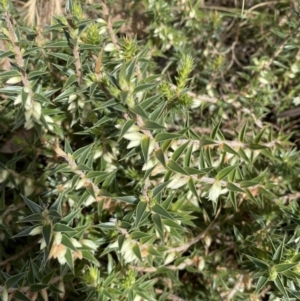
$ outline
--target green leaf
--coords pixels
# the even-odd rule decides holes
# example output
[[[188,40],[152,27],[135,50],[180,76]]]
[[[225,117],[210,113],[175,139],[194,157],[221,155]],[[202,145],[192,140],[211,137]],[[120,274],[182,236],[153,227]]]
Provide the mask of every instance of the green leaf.
[[[148,161],[148,157],[150,145],[150,137],[146,136],[148,137],[143,138],[141,141],[141,147],[142,153],[144,160],[144,162],[147,162]]]
[[[135,122],[135,120],[131,119],[129,120],[127,120],[124,124],[122,128],[119,136],[119,141],[123,136],[131,127]]]
[[[232,183],[228,182],[226,185],[227,189],[231,191],[238,192],[243,192],[241,193],[245,192],[240,188]]]
[[[288,295],[285,289],[281,279],[279,278],[281,277],[277,277],[274,281],[274,283],[276,286],[287,299],[288,297]]]
[[[168,133],[159,133],[161,134],[157,134],[155,137],[156,142],[161,142],[165,141],[178,139],[182,137],[182,134]]]
[[[136,242],[132,248],[132,250],[135,255],[141,262],[143,261],[142,258],[140,249],[138,244]]]
[[[72,74],[67,80],[64,85],[63,88],[63,90],[65,90],[74,83],[77,82],[78,79],[76,75],[74,74]]]
[[[19,76],[21,75],[19,71],[15,70],[11,70],[7,71],[1,71],[0,76],[0,78],[8,78],[12,77]]]
[[[284,248],[284,243],[285,239],[284,238],[276,250],[272,258],[272,259],[274,262],[275,263],[279,263],[281,260]],[[279,272],[278,269],[277,271]]]
[[[162,102],[162,103],[158,105],[156,109],[150,114],[150,120],[155,121],[157,121],[164,112],[165,108],[167,105],[167,103],[166,102]]]
[[[221,124],[221,120],[219,120],[219,121],[214,127],[211,133],[210,137],[213,141],[215,139],[219,130]]]
[[[244,142],[244,139],[247,127],[247,122],[245,122],[242,128],[239,132],[238,137],[238,141],[243,142]]]
[[[216,177],[217,180],[221,180],[227,176],[227,175],[238,167],[238,165],[232,165],[234,166],[229,166],[223,169],[219,172],[218,173]]]
[[[67,41],[60,41],[56,42],[48,43],[43,47],[46,48],[58,48],[60,47],[65,48],[69,48],[68,43]]]
[[[61,59],[65,61],[69,61],[67,60],[71,57],[68,55],[63,53],[49,52],[48,51],[48,55],[54,56],[55,57],[59,57],[57,58]]]
[[[38,292],[43,289],[48,287],[48,285],[44,284],[34,284],[30,286],[30,291],[33,292]]]
[[[213,169],[215,169],[213,167],[207,168],[198,169],[189,167],[183,167],[183,169],[186,173],[188,175],[204,175],[211,171]]]
[[[20,273],[16,275],[10,277],[5,283],[6,288],[9,289],[14,286],[21,280],[24,278],[27,273],[28,272],[22,272],[24,273]]]
[[[169,160],[167,164],[167,166],[168,168],[176,173],[180,173],[186,175],[187,175],[187,174],[183,168],[176,162],[172,160]]]
[[[163,219],[162,221],[164,225],[165,225],[180,231],[186,232],[186,230],[181,226],[173,220],[167,219]]]
[[[44,216],[43,218],[42,214],[37,213],[30,215],[16,222],[20,223],[27,222],[42,221],[44,220]]]
[[[223,143],[223,150],[227,153],[228,153],[238,156],[239,154],[229,146],[225,143]]]
[[[111,275],[107,276],[107,277],[103,282],[102,286],[105,287],[109,286],[113,281],[113,280],[119,276],[119,273],[112,273]]]
[[[218,145],[218,143],[216,141],[212,140],[205,139],[201,139],[200,141],[200,145],[203,147],[204,146],[214,145]]]
[[[93,264],[98,267],[100,266],[99,261],[89,252],[91,251],[85,250],[81,250],[83,258],[87,260],[89,262]]]
[[[255,291],[256,294],[258,294],[265,286],[268,281],[268,278],[264,276],[261,276],[258,281]]]
[[[281,263],[283,264],[279,264],[275,265],[275,268],[278,273],[280,273],[291,269],[298,265],[298,263]]]
[[[148,119],[148,115],[147,114],[143,109],[143,108],[138,105],[136,106],[135,106],[132,108],[130,108],[130,112],[131,111],[136,114],[146,119]]]
[[[42,284],[46,285],[49,284],[49,283],[53,277],[55,273],[55,271],[51,271],[51,272],[47,274],[47,275],[43,277],[41,281],[42,283]]]
[[[130,236],[133,239],[140,239],[138,240],[144,239],[148,240],[152,238],[152,236],[146,233],[139,231],[135,231],[131,233]]]
[[[257,258],[255,258],[249,255],[246,255],[256,266],[263,270],[267,270],[269,269],[269,265],[263,261]]]
[[[29,234],[35,227],[36,229],[36,225],[32,226],[28,228],[27,228],[19,233],[13,236],[13,238],[23,237],[25,236],[29,236]]]
[[[76,229],[70,227],[66,225],[60,223],[56,223],[54,226],[53,230],[56,232],[69,232],[73,233],[75,232],[76,234]]]
[[[116,230],[117,228],[115,223],[113,222],[105,222],[94,226],[95,227],[105,230]]]
[[[155,95],[151,97],[144,100],[139,104],[141,108],[143,108],[145,110],[150,107],[158,101],[162,96],[163,95]]]
[[[166,181],[168,182],[164,182],[158,185],[154,188],[153,188],[152,192],[153,190],[153,198],[154,198],[168,185],[170,181]]]
[[[42,233],[47,247],[50,243],[52,231],[52,226],[51,224],[47,224],[43,226]]]
[[[165,218],[170,219],[174,219],[173,216],[170,215],[161,205],[157,204],[152,208],[152,211],[156,213]]]
[[[189,144],[190,143],[188,140],[187,142],[183,144],[175,150],[171,158],[172,160],[177,161],[177,160],[185,150]]]
[[[137,227],[140,221],[141,221],[143,216],[146,211],[147,207],[147,203],[145,202],[140,201],[137,206],[136,211],[136,217],[135,224]]]
[[[200,201],[200,199],[197,191],[195,186],[193,178],[190,178],[188,181],[188,186],[193,195],[197,198],[198,201]]]
[[[22,293],[22,292],[18,290],[18,291],[15,292],[14,295],[15,300],[26,301],[32,301],[27,297]]]
[[[81,157],[82,157],[83,155],[84,159],[83,161],[85,161],[85,158],[90,154],[90,150],[93,146],[93,144],[90,144],[80,148],[73,153],[72,157],[76,160]],[[83,163],[83,162],[79,162],[82,163]]]
[[[31,71],[28,75],[28,79],[31,80],[32,80],[36,77],[40,77],[42,75],[49,74],[49,71],[45,69],[47,68],[42,68],[44,69],[36,71]]]
[[[131,204],[137,204],[138,200],[135,196],[113,196],[112,198],[117,200],[125,202]]]
[[[41,213],[43,212],[43,208],[38,205],[30,200],[26,197],[22,195],[21,196],[25,202],[32,212],[33,213]]]
[[[156,86],[159,85],[159,82],[152,82],[154,83],[150,83],[142,84],[136,87],[135,88],[133,92],[133,94],[135,94],[139,92],[144,91],[148,89]]]
[[[287,290],[298,299],[295,300],[300,300],[300,292],[293,289],[287,289]]]
[[[74,274],[75,274],[74,267],[74,263],[71,251],[68,247],[66,251],[65,257],[67,264],[72,272]]]
[[[143,128],[145,129],[152,130],[156,130],[165,129],[165,127],[158,123],[153,121],[148,120],[144,123]]]
[[[164,241],[164,231],[162,222],[160,216],[157,214],[153,214],[152,217],[152,219],[159,234],[162,241]]]
[[[166,165],[165,156],[162,150],[160,149],[156,151],[155,154],[155,155],[161,164],[166,168]]]
[[[69,238],[64,234],[62,234],[62,238],[61,243],[62,244],[68,248],[76,252],[77,250],[74,246]]]
[[[134,72],[137,60],[137,58],[134,58],[130,63],[126,70],[126,79],[128,83],[129,83],[131,79]]]

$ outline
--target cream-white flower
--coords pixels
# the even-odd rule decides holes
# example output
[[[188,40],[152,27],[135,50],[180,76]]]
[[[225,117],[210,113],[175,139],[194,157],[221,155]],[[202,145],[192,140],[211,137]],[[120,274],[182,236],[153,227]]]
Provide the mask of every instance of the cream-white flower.
[[[212,202],[216,202],[218,198],[221,193],[222,188],[221,187],[220,181],[216,180],[214,184],[211,187],[209,191],[209,195],[208,196],[209,200],[214,201]]]
[[[93,252],[97,250],[98,247],[97,244],[95,244],[92,240],[86,239],[82,239],[80,242],[85,246],[90,247],[88,248],[92,249]]]
[[[30,231],[29,235],[34,236],[41,233],[43,228],[42,226],[38,226],[34,228]]]
[[[11,77],[8,81],[7,79],[6,84],[15,84],[21,82],[22,80],[21,76],[13,76],[15,77]]]
[[[90,195],[85,202],[85,206],[89,206],[97,200],[92,196]]]
[[[149,159],[148,160],[146,163],[145,162],[142,168],[143,171],[150,169],[153,167],[159,162],[157,158],[155,157],[153,157]]]
[[[24,128],[28,130],[33,128],[34,127],[34,123],[31,118],[30,120],[29,118],[29,120],[25,122],[24,127]]]
[[[4,182],[7,178],[8,176],[8,171],[3,169],[3,170],[0,171],[0,183]]]
[[[14,103],[14,105],[17,105],[21,103],[22,101],[22,94],[20,94],[15,98]]]
[[[189,178],[188,177],[183,175],[179,175],[177,174],[171,181],[167,186],[168,188],[173,189],[177,189],[183,186],[187,183]]]
[[[108,52],[112,52],[112,51],[116,50],[116,49],[113,43],[107,43],[105,47],[104,46],[104,51]]]
[[[42,110],[41,104],[38,102],[34,102],[33,108],[33,112],[32,114],[34,119],[36,120],[40,120],[41,112],[41,108]]]
[[[25,110],[29,110],[33,108],[32,100],[30,94],[28,94],[24,105]]]
[[[26,122],[28,122],[30,120],[33,113],[33,110],[31,109],[27,110],[26,109],[24,114]]]

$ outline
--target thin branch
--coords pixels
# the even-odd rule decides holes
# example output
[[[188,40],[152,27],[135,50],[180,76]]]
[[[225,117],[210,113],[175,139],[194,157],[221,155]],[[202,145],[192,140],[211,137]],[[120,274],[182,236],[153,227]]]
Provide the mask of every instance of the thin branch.
[[[244,276],[242,275],[241,274],[234,286],[232,290],[229,292],[224,301],[228,301],[232,300],[232,299],[238,290],[241,285],[243,281]]]
[[[8,12],[4,12],[4,14],[3,15],[6,22],[9,34],[10,40],[10,41],[12,44],[15,54],[16,58],[16,62],[20,70],[22,81],[24,87],[28,87],[30,90],[30,96],[32,93],[27,75],[24,69],[24,62],[20,48],[17,44],[18,43],[14,30],[13,26],[10,20],[10,17]]]
[[[63,157],[67,162],[71,168],[74,173],[78,175],[81,179],[85,179],[85,186],[86,186],[90,185],[92,188],[96,196],[96,197],[100,195],[100,191],[101,191],[93,182],[92,180],[86,177],[85,173],[80,170],[77,169],[77,165],[74,159],[63,151],[58,145],[57,143],[52,143],[51,146],[58,156]]]
[[[176,301],[185,301],[187,300],[183,299],[180,297],[174,294],[170,294],[167,296],[167,300]],[[159,289],[155,289],[155,292],[158,294],[163,294],[164,292],[163,290]]]
[[[18,290],[23,292],[24,293],[28,292],[30,290],[30,286],[26,286],[26,287],[17,288],[13,287],[9,288],[7,291],[9,294],[14,292]],[[48,283],[50,284],[54,284],[58,282],[63,280],[63,277],[59,276],[58,276],[54,278]],[[2,286],[0,286],[0,294],[3,291],[4,287]]]
[[[73,49],[73,53],[75,60],[76,75],[78,80],[78,84],[80,85],[82,81],[82,74],[81,69],[82,69],[81,65],[80,54],[78,44],[78,40],[77,42]]]
[[[114,32],[111,20],[111,14],[108,7],[105,2],[106,1],[101,1],[102,11],[104,19],[106,19],[107,26],[108,32],[111,38],[111,40],[117,50],[121,49],[120,48],[117,38]]]
[[[19,258],[23,255],[27,253],[29,251],[37,244],[40,239],[40,238],[38,239],[31,244],[31,245],[24,247],[22,251],[10,257],[3,261],[0,261],[0,266],[5,266],[6,264]]]

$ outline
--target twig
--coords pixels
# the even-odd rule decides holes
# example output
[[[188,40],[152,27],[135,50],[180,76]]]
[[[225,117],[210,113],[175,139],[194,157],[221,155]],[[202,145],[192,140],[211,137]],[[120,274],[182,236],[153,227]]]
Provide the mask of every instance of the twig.
[[[77,165],[74,159],[63,151],[58,145],[57,143],[52,143],[51,146],[58,156],[63,157],[67,162],[71,168],[74,173],[78,175],[81,179],[85,179],[85,186],[86,186],[90,185],[92,188],[94,192],[96,197],[99,195],[101,190],[93,183],[93,181],[86,177],[85,173],[80,170],[77,169]]]
[[[3,15],[7,25],[10,38],[10,42],[11,42],[15,53],[16,59],[17,64],[20,70],[22,81],[24,87],[28,87],[30,90],[30,94],[31,96],[32,92],[30,88],[29,79],[28,81],[27,75],[24,69],[24,62],[20,48],[17,44],[18,40],[17,42],[16,36],[14,32],[13,26],[10,20],[9,13],[5,11]]]
[[[10,293],[12,293],[18,290],[23,292],[24,293],[28,292],[30,290],[30,286],[25,286],[27,287],[15,288],[13,287],[9,288],[7,292]],[[58,276],[54,278],[49,282],[49,284],[53,284],[59,282],[60,280],[61,282],[63,278],[60,276]],[[0,294],[3,291],[4,287],[2,286],[0,286]]]
[[[194,238],[185,244],[181,246],[173,248],[167,250],[168,253],[175,252],[184,252],[189,249],[192,245],[196,244],[197,242],[205,237],[210,229],[217,223],[215,222],[219,215],[221,210],[221,206],[218,210],[214,219],[204,231]]]
[[[106,19],[108,32],[111,38],[112,42],[117,50],[121,49],[118,43],[116,35],[115,35],[111,21],[111,15],[109,10],[108,7],[104,1],[101,1],[102,11],[103,15],[105,18]]]
[[[232,290],[229,292],[224,301],[228,301],[232,300],[233,296],[235,295],[239,288],[242,283],[243,279],[244,276],[242,275],[241,274],[234,286]]]
[[[185,301],[187,300],[183,299],[180,297],[174,294],[170,294],[167,296],[167,300],[178,301]],[[159,289],[155,289],[155,292],[158,294],[163,294],[164,292],[163,290]]]
[[[282,51],[285,45],[290,38],[299,30],[300,26],[299,24],[292,32],[291,34],[287,36],[279,46],[277,50],[276,50],[272,56],[269,61],[264,64],[263,69],[268,69],[271,65],[273,62],[278,56]]]
[[[78,80],[78,84],[80,85],[82,81],[81,63],[80,58],[80,54],[78,44],[78,40],[77,42],[73,49],[73,53],[75,60],[76,75]]]
[[[23,249],[22,251],[10,257],[5,260],[0,262],[0,266],[4,266],[8,263],[12,261],[17,259],[28,252],[29,251],[37,244],[40,239],[40,238],[38,239],[28,246],[24,248]]]

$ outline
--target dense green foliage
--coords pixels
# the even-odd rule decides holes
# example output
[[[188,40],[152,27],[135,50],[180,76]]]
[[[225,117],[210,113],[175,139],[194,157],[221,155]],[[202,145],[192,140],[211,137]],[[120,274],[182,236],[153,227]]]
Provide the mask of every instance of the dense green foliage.
[[[66,1],[64,10],[58,7],[57,1],[49,1],[48,10],[44,1],[31,0],[23,4],[19,1],[1,0],[0,41],[0,295],[3,300],[127,300],[132,301],[197,300],[300,300],[299,227],[300,223],[299,192],[299,159],[296,111],[284,111],[300,103],[298,77],[300,70],[299,35],[300,22],[296,2],[284,1],[252,2],[227,1],[226,5],[193,0],[93,1]]]

